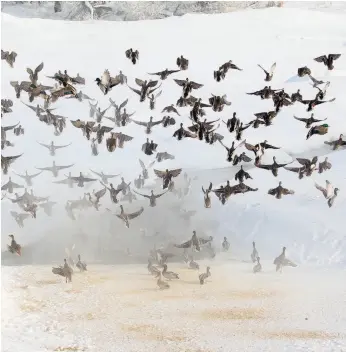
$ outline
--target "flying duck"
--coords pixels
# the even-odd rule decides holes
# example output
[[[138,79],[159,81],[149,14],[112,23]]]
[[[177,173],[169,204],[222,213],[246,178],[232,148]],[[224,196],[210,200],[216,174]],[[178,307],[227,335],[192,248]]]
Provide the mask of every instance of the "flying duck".
[[[127,135],[122,133],[122,132],[117,133],[111,132],[111,137],[109,137],[106,141],[106,145],[107,149],[109,152],[113,152],[116,148],[118,146],[119,148],[123,148],[124,147],[124,143],[129,141],[133,140],[133,137]]]
[[[327,158],[326,156],[324,161],[319,163],[319,165],[318,169],[320,174],[327,170],[331,169],[332,165],[329,161],[328,163],[328,156]]]
[[[276,265],[276,271],[278,271],[282,272],[282,268],[285,266],[287,266],[296,267],[297,265],[288,259],[286,257],[286,253],[285,255],[286,249],[286,247],[283,247],[283,250],[281,254],[277,257],[275,259],[273,264]]]
[[[142,214],[144,210],[144,209],[142,206],[138,211],[131,213],[125,213],[125,212],[122,205],[120,205],[121,213],[119,214],[115,214],[118,218],[122,220],[127,228],[129,228],[130,224],[130,220],[134,219]]]
[[[321,104],[335,101],[336,98],[331,98],[333,99],[323,101],[319,100],[317,95],[314,99],[310,100],[301,100],[300,102],[306,105],[308,105],[307,112],[308,112],[312,111],[315,107],[316,106]]]
[[[318,158],[316,155],[311,161],[308,159],[302,158],[298,158],[296,159],[299,163],[305,167],[305,170],[306,176],[311,176],[311,175],[315,169],[316,170],[318,159]]]
[[[243,166],[241,164],[241,167],[239,171],[235,174],[235,180],[238,181],[240,182],[238,183],[243,183],[244,179],[252,179],[252,176],[251,178],[250,174],[243,170]]]
[[[229,148],[225,146],[221,140],[219,140],[219,143],[226,149],[227,153],[227,159],[225,159],[229,162],[232,162],[234,153],[237,148],[243,146],[245,144],[245,140],[237,145],[236,147],[234,146],[235,142],[233,140],[231,147]]]
[[[156,205],[156,199],[160,197],[166,193],[167,193],[167,191],[160,194],[155,195],[153,190],[151,190],[151,195],[147,195],[139,193],[135,191],[134,192],[139,195],[149,199],[150,203],[150,207],[155,207]]]
[[[296,116],[293,117],[297,120],[305,123],[305,127],[307,128],[311,128],[311,126],[313,123],[325,121],[327,118],[321,120],[317,119],[314,118],[314,114],[312,113],[310,117],[311,118],[300,118]]]
[[[127,58],[135,65],[137,61],[138,59],[139,61],[139,52],[138,50],[134,50],[131,48],[125,51],[125,53],[126,58]]]
[[[111,77],[110,74],[109,70],[106,69],[102,75],[101,78],[96,78],[95,81],[97,85],[105,96],[106,96],[111,89],[119,84],[120,84],[120,78],[118,77]]]
[[[298,178],[301,179],[304,177],[306,170],[305,166],[301,166],[303,167],[284,167],[285,170],[293,172],[298,173]]]
[[[175,158],[175,156],[171,154],[170,154],[167,152],[159,152],[156,154],[156,158],[157,162],[161,162],[165,160],[174,160]]]
[[[11,216],[13,217],[20,228],[23,228],[24,226],[24,220],[30,217],[30,215],[25,213],[19,213],[15,211],[10,211]]]
[[[14,189],[17,188],[23,188],[25,187],[16,183],[11,180],[11,177],[9,177],[9,181],[1,187],[1,190],[7,191],[8,193],[12,194]]]
[[[11,52],[7,51],[3,51],[1,48],[1,60],[5,60],[9,65],[12,69],[14,64],[17,56],[17,53],[13,51]]]
[[[246,152],[243,152],[239,155],[235,154],[233,158],[233,165],[235,166],[239,164],[239,163],[243,161],[246,162],[250,162],[253,160],[244,153]]]
[[[338,188],[334,188],[328,180],[326,180],[326,188],[324,188],[316,183],[315,182],[315,187],[320,191],[321,191],[327,201],[328,206],[331,208],[338,194],[339,189]]]
[[[343,140],[343,134],[340,134],[339,138],[336,140],[332,141],[328,142],[330,141],[326,141],[323,143],[331,146],[333,150],[337,150],[339,147],[346,146],[346,141]]]
[[[46,148],[49,150],[51,156],[55,156],[55,151],[58,149],[64,148],[69,146],[73,143],[66,144],[68,145],[64,145],[58,146],[54,145],[54,144],[53,140],[50,145],[45,144],[38,142],[37,143]]]
[[[159,76],[161,80],[164,80],[170,75],[177,72],[180,72],[180,70],[168,70],[167,68],[164,70],[159,72],[153,73],[148,73],[151,75],[157,75]]]
[[[306,137],[306,141],[307,140],[312,136],[316,134],[317,135],[324,135],[328,133],[329,124],[324,124],[323,125],[315,126],[311,127]]]
[[[303,66],[305,67],[298,68],[297,73],[299,77],[304,77],[305,75],[309,75],[310,77],[311,73],[311,71],[307,66]]]
[[[326,66],[327,66],[328,70],[333,70],[334,68],[334,64],[333,66],[334,61],[340,58],[341,54],[328,54],[328,56],[326,55],[320,56],[313,59],[317,62],[322,63]]]
[[[209,194],[212,190],[212,184],[211,182],[209,186],[205,191],[202,185],[202,190],[204,194],[204,204],[205,208],[211,208],[211,199],[209,195]]]
[[[157,89],[162,85],[157,86],[158,81],[151,81],[150,79],[149,83],[147,80],[144,81],[140,79],[136,78],[135,77],[135,81],[137,85],[141,87],[141,90],[135,89],[129,86],[130,89],[140,96],[140,102],[144,102],[147,96],[149,96]]]
[[[56,204],[58,203],[56,202],[50,201],[47,201],[45,202],[37,205],[42,208],[46,215],[51,216],[52,216],[52,207]]]
[[[23,155],[23,152],[22,154],[11,156],[5,156],[1,155],[1,167],[4,175],[7,175],[8,173],[8,169],[11,164],[17,159]]]
[[[176,62],[177,66],[181,69],[179,70],[187,70],[189,65],[189,60],[183,57],[183,55],[181,55],[181,56],[177,58]]]
[[[293,103],[297,101],[301,101],[303,98],[301,94],[300,93],[300,89],[298,89],[297,92],[293,93],[291,96],[291,102]]]
[[[187,77],[186,80],[182,80],[174,79],[175,83],[182,87],[183,89],[183,97],[186,98],[187,98],[190,93],[191,93],[193,89],[199,89],[204,86],[202,85],[204,84],[200,84],[193,81],[189,81],[189,80]]]
[[[268,194],[274,196],[278,199],[281,199],[283,195],[293,195],[295,192],[286,188],[282,187],[282,183],[280,180],[278,187],[271,189],[269,189]]]
[[[143,126],[146,128],[145,131],[146,134],[150,134],[152,132],[152,128],[162,123],[163,120],[153,121],[153,117],[151,115],[149,122],[135,121],[137,120],[131,119],[131,121],[138,125]]]
[[[7,245],[9,251],[14,254],[15,253],[21,256],[21,245],[20,245],[15,241],[13,233],[8,236],[11,238],[11,244],[9,245]]]
[[[276,162],[276,158],[274,155],[273,160],[273,164],[267,165],[262,164],[258,163],[255,164],[256,167],[267,170],[270,170],[275,177],[279,176],[278,175],[278,169],[282,167],[286,166],[291,163],[279,164]]]
[[[259,66],[264,72],[266,76],[265,79],[265,81],[271,81],[273,77],[275,69],[276,69],[276,63],[273,63],[271,67],[269,72],[265,70],[262,66],[258,64],[258,68]]]
[[[163,182],[163,189],[169,188],[168,187],[174,177],[176,177],[181,174],[182,169],[181,168],[179,169],[174,169],[170,170],[166,169],[165,171],[162,171],[154,169],[154,173],[155,173],[157,177],[162,178]]]
[[[35,167],[39,170],[45,171],[49,171],[52,172],[53,176],[53,177],[57,177],[60,170],[69,168],[75,165],[73,164],[72,164],[65,166],[57,166],[55,163],[55,161],[53,161],[53,165],[51,167],[47,167],[39,168]]]

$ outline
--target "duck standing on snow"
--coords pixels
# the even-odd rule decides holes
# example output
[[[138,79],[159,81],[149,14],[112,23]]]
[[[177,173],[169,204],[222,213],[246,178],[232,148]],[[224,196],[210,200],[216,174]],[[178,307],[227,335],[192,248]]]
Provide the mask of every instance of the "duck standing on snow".
[[[13,234],[9,235],[9,236],[11,239],[11,244],[6,246],[8,247],[8,249],[11,253],[15,253],[21,256],[21,245],[20,245],[15,241],[14,236]]]
[[[281,254],[277,257],[275,259],[273,264],[276,265],[276,271],[278,271],[282,272],[282,268],[285,266],[287,266],[296,267],[297,265],[288,259],[287,259],[285,254],[286,250],[286,247],[283,247],[283,250]]]
[[[228,241],[226,237],[224,237],[224,239],[222,243],[222,245],[223,251],[227,252],[228,251],[230,247],[230,243]]]
[[[199,265],[198,263],[194,261],[193,257],[191,255],[191,259],[189,263],[189,268],[195,270],[199,270]]]
[[[311,127],[311,128],[308,133],[306,137],[306,141],[307,140],[312,136],[316,134],[317,135],[324,135],[328,133],[329,124],[324,124],[323,125],[315,126]]]
[[[153,265],[151,260],[149,258],[148,260],[148,265],[147,267],[150,274],[156,277],[160,276],[161,274],[160,270],[155,266]]]
[[[261,272],[262,268],[262,267],[260,263],[260,257],[257,257],[257,263],[253,268],[253,272],[256,273]]]
[[[210,269],[209,265],[206,269],[206,272],[199,275],[199,280],[201,285],[203,285],[204,284],[206,279],[211,276]]]
[[[331,208],[338,194],[339,189],[338,188],[334,188],[328,180],[326,180],[326,188],[324,188],[316,183],[315,182],[315,187],[322,192],[322,193],[327,200],[328,206]]]
[[[76,264],[76,267],[81,271],[79,272],[87,271],[87,267],[86,263],[81,261],[81,258],[79,254],[78,255],[78,260]]]

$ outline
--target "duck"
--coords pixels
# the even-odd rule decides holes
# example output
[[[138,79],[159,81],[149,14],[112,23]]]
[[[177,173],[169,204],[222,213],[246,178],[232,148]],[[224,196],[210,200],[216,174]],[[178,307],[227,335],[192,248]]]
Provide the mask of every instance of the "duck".
[[[100,177],[102,182],[107,185],[108,183],[108,179],[113,178],[120,176],[120,174],[104,174],[102,170],[100,173],[99,173],[90,169],[90,171],[94,173],[96,175]]]
[[[90,182],[97,181],[97,179],[89,178],[83,176],[82,172],[81,171],[79,176],[72,177],[72,180],[76,182],[78,187],[84,187],[84,183],[86,182]]]
[[[165,107],[162,111],[162,113],[165,112],[170,113],[172,112],[178,115],[179,116],[180,116],[179,112],[177,110],[174,106],[174,104],[172,104],[170,105]]]
[[[154,172],[157,177],[162,178],[163,182],[163,189],[167,189],[172,181],[172,179],[180,175],[180,174],[182,170],[181,168],[179,169],[170,169],[172,170],[166,169],[165,171],[161,171],[156,169],[154,169]]]
[[[346,141],[343,140],[343,134],[340,134],[339,138],[336,140],[332,141],[328,142],[330,141],[326,141],[323,143],[331,146],[333,150],[337,150],[339,147],[346,146]]]
[[[121,82],[119,77],[111,77],[110,74],[109,70],[106,69],[101,77],[102,78],[96,78],[95,81],[97,85],[100,89],[104,95],[107,95],[110,90]]]
[[[163,90],[159,91],[156,95],[152,94],[148,95],[149,102],[149,106],[150,110],[154,110],[156,105],[156,100],[160,95],[161,97],[162,91]]]
[[[165,264],[163,265],[163,269],[162,273],[163,277],[164,277],[170,281],[173,279],[179,279],[179,275],[171,271],[167,271],[167,264]]]
[[[147,267],[150,274],[156,277],[160,276],[161,274],[160,270],[155,266],[153,265],[151,260],[149,258],[148,260],[148,265]]]
[[[177,66],[181,69],[179,70],[187,70],[189,65],[189,60],[183,57],[183,55],[181,55],[181,56],[177,58],[176,62]]]
[[[165,70],[154,73],[149,73],[147,74],[153,75],[157,75],[159,76],[161,80],[165,80],[168,76],[174,73],[180,72],[180,70],[169,70],[166,68]]]
[[[223,252],[224,250],[225,252],[229,250],[230,246],[230,244],[225,236],[224,239],[222,243]]]
[[[17,53],[13,51],[12,52],[6,51],[5,51],[1,49],[1,60],[5,60],[9,65],[12,69],[15,62],[17,55]]]
[[[241,183],[245,180],[243,179],[252,179],[251,175],[245,171],[244,170],[242,164],[240,168],[240,169],[235,175],[235,179],[237,182],[238,180],[240,184]]]
[[[199,252],[201,248],[200,247],[200,241],[197,236],[195,229],[191,238],[191,239],[179,245],[176,244],[173,246],[177,248],[181,248],[185,249],[190,248],[194,249]]]
[[[147,97],[151,95],[154,91],[158,89],[161,85],[157,86],[158,81],[151,81],[150,79],[149,83],[147,80],[144,81],[140,79],[136,78],[135,77],[135,81],[137,85],[141,87],[141,90],[135,89],[129,86],[130,89],[138,95],[139,95],[140,99],[140,102],[144,102],[146,98]]]
[[[170,154],[167,152],[159,152],[156,154],[156,158],[157,162],[161,162],[165,160],[174,160],[175,158],[175,156],[171,154]]]
[[[23,188],[25,187],[16,183],[11,180],[11,177],[9,177],[9,181],[1,187],[1,191],[2,190],[6,191],[11,194],[13,193],[14,189],[19,188]]]
[[[135,65],[139,59],[139,52],[138,50],[134,50],[131,48],[125,51],[125,56],[129,59],[130,59],[133,64]]]
[[[297,120],[305,123],[305,127],[310,129],[313,123],[325,121],[327,118],[321,120],[317,119],[314,118],[314,114],[312,113],[310,117],[311,118],[300,118],[296,116],[293,117]]]
[[[318,159],[317,155],[310,160],[305,158],[298,158],[296,159],[299,163],[305,167],[305,170],[306,176],[311,176],[311,175],[315,169],[316,170]]]
[[[182,87],[183,89],[183,97],[186,98],[187,98],[190,93],[191,93],[193,89],[197,90],[204,86],[203,84],[200,84],[193,81],[191,81],[187,78],[184,80],[174,79],[175,83]]]
[[[305,67],[298,68],[297,73],[299,77],[304,77],[305,75],[309,75],[310,77],[311,73],[311,71],[307,66],[303,66]]]
[[[269,170],[272,172],[273,176],[277,177],[278,175],[278,169],[286,166],[291,163],[279,164],[276,162],[276,158],[274,155],[273,160],[273,164],[267,165],[256,163],[255,166],[262,169]]]
[[[301,166],[303,167],[284,167],[285,170],[293,172],[298,173],[298,178],[301,179],[304,177],[306,169],[305,170],[305,166]]]
[[[324,161],[319,163],[318,169],[320,174],[327,170],[331,169],[332,165],[328,160],[328,156],[327,158],[326,156]]]
[[[296,267],[297,265],[288,259],[286,257],[286,253],[285,255],[286,249],[286,247],[283,247],[282,253],[277,257],[276,257],[274,261],[274,265],[276,265],[276,269],[277,273],[278,271],[282,272],[282,268],[285,266],[287,266]]]
[[[38,205],[38,206],[42,208],[46,215],[51,216],[52,216],[52,207],[56,204],[58,203],[56,202],[51,201],[47,201],[45,202]]]
[[[133,119],[131,119],[131,121],[138,125],[146,127],[145,128],[145,133],[147,134],[151,134],[153,127],[158,125],[161,124],[163,120],[162,119],[157,121],[153,121],[153,117],[151,116],[148,122],[137,121]]]
[[[64,259],[64,266],[54,267],[52,268],[52,272],[57,275],[59,275],[65,277],[65,282],[71,282],[72,280],[72,270],[68,265],[66,259]]]
[[[199,265],[198,263],[194,261],[193,257],[191,255],[191,258],[189,262],[189,268],[195,270],[199,270]]]
[[[30,215],[25,213],[19,213],[15,211],[10,211],[11,216],[12,216],[20,228],[23,228],[24,226],[24,220],[31,216]]]
[[[256,248],[255,242],[252,242],[253,248],[251,255],[251,259],[254,264],[256,262],[258,257],[259,257],[258,252]]]
[[[300,93],[300,89],[298,89],[297,92],[292,94],[291,97],[291,102],[293,103],[297,101],[301,101],[303,98],[301,94]]]
[[[21,256],[21,245],[20,245],[16,242],[13,234],[10,234],[9,236],[11,239],[11,244],[9,245],[7,245],[9,251],[14,254],[15,253],[20,256]]]
[[[301,103],[308,106],[306,111],[308,112],[312,111],[315,107],[321,104],[327,103],[330,102],[334,102],[336,99],[337,98],[333,98],[328,100],[321,101],[323,100],[318,100],[318,96],[317,95],[314,99],[308,100],[304,100],[298,101]]]
[[[196,138],[197,136],[197,135],[192,133],[189,131],[184,129],[183,124],[184,123],[180,123],[180,128],[175,131],[173,135],[173,137],[176,137],[179,141],[183,139],[184,138]]]
[[[281,199],[283,195],[293,195],[295,192],[286,188],[282,187],[282,183],[280,180],[278,187],[271,189],[269,189],[268,194],[276,197],[276,199]]]
[[[331,183],[327,180],[326,181],[326,188],[323,187],[315,183],[315,187],[320,191],[322,192],[322,193],[326,200],[327,198],[327,203],[330,208],[332,207],[338,194],[339,190],[339,188],[334,188]]]
[[[135,193],[143,197],[148,198],[150,202],[149,205],[151,207],[155,207],[156,205],[156,199],[162,196],[163,195],[169,191],[167,189],[167,191],[160,194],[155,195],[153,190],[151,190],[151,194],[149,195],[142,194],[137,192],[134,190]]]
[[[266,75],[264,80],[269,82],[270,81],[272,80],[276,67],[276,63],[277,62],[273,63],[271,67],[269,72],[265,70],[262,66],[258,64],[258,68],[259,67],[264,71],[265,75]]]
[[[160,290],[162,290],[169,289],[170,287],[170,285],[166,282],[162,280],[162,274],[160,271],[160,275],[157,281],[157,285],[159,286]]]
[[[253,268],[253,272],[256,273],[260,272],[262,271],[262,267],[260,261],[260,257],[257,257],[257,263]]]
[[[49,171],[53,173],[53,177],[58,177],[58,173],[60,170],[69,168],[75,165],[73,164],[72,164],[65,166],[57,166],[54,160],[53,163],[52,167],[48,167],[38,168],[36,166],[36,169],[43,171]]]
[[[312,136],[315,135],[324,135],[328,133],[329,125],[327,124],[322,124],[324,125],[315,126],[311,127],[311,128],[308,133],[306,137],[306,141],[307,140]]]
[[[131,213],[125,213],[125,212],[122,205],[120,205],[121,212],[120,214],[116,214],[117,217],[122,220],[127,228],[131,227],[130,226],[130,220],[134,219],[142,214],[144,210],[144,209],[142,206],[138,211]],[[107,210],[109,210],[108,208]]]
[[[46,144],[45,144],[38,142],[37,143],[46,148],[49,150],[51,156],[55,156],[56,153],[54,152],[58,149],[65,148],[71,145],[73,143],[70,143],[66,145],[56,146],[52,140],[50,145]]]
[[[79,253],[78,255],[78,260],[76,264],[76,267],[81,271],[79,272],[87,271],[87,267],[86,263],[81,261],[81,257]]]
[[[11,156],[5,156],[1,155],[1,167],[4,175],[7,175],[8,173],[8,169],[11,164],[17,159],[23,155],[23,152],[22,154]]]
[[[314,58],[314,61],[321,63],[323,63],[326,67],[327,65],[328,70],[333,70],[334,68],[334,64],[333,66],[334,61],[340,58],[341,54],[327,54],[329,55],[324,55]]]
[[[202,185],[202,190],[204,194],[204,204],[205,208],[211,208],[211,199],[209,195],[209,194],[212,190],[212,185],[211,181],[209,186],[205,191]]]
[[[199,280],[201,285],[203,285],[204,284],[206,279],[211,276],[210,269],[209,265],[206,269],[206,272],[199,275]]]

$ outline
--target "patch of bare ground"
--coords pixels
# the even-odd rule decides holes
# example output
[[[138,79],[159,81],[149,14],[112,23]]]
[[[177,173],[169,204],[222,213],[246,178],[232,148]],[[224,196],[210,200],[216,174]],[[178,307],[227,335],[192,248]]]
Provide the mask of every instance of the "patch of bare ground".
[[[20,305],[20,307],[21,311],[28,312],[38,312],[42,311],[43,307],[44,309],[46,305],[44,302],[37,300],[33,299],[29,299],[31,300],[28,300],[24,303]]]
[[[316,330],[281,330],[283,331],[265,332],[260,334],[266,339],[272,339],[295,340],[306,340],[310,339],[323,340],[331,340],[339,338],[345,338],[345,334],[334,333],[330,333],[326,331]]]
[[[72,352],[86,351],[86,349],[81,347],[62,347],[60,346],[56,348],[55,347],[54,352],[62,351],[61,352],[63,351],[70,352],[74,351]]]
[[[202,318],[205,320],[257,320],[265,318],[264,310],[262,309],[250,307],[234,307],[236,308],[213,309],[207,309],[202,312]]]
[[[148,339],[158,341],[163,341],[182,342],[186,339],[181,332],[175,332],[170,330],[166,331],[154,325],[146,324],[122,324],[122,330],[128,332],[132,333],[136,335],[142,339]]]
[[[225,293],[224,297],[225,296],[232,298],[239,299],[246,299],[244,300],[251,299],[262,299],[272,297],[279,294],[279,292],[278,291],[258,290],[242,290],[240,291],[232,291]]]

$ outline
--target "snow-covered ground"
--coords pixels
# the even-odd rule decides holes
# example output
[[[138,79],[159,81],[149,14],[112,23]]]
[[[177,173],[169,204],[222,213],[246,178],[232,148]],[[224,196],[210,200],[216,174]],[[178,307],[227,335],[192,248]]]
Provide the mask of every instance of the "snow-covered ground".
[[[103,109],[109,106],[109,96],[119,104],[129,97],[128,109],[136,120],[160,119],[163,108],[179,99],[181,91],[171,77],[162,83],[163,93],[154,112],[125,86],[116,87],[106,96],[102,96],[94,81],[107,67],[114,76],[121,70],[128,76],[128,85],[135,87],[134,78],[150,79],[146,73],[175,68],[176,57],[182,54],[190,60],[189,70],[178,73],[173,78],[193,80],[204,85],[195,95],[206,100],[212,95],[226,94],[232,105],[219,114],[208,110],[208,120],[231,118],[233,110],[245,123],[253,119],[253,113],[272,110],[272,102],[244,94],[265,87],[264,76],[257,64],[268,67],[276,60],[277,69],[271,85],[293,94],[299,87],[305,99],[316,95],[307,79],[288,80],[295,75],[298,67],[309,66],[316,78],[331,81],[327,97],[336,97],[336,102],[317,106],[315,118],[328,118],[329,134],[305,140],[307,129],[292,116],[309,117],[305,105],[297,104],[283,109],[269,128],[247,129],[243,137],[252,144],[268,139],[268,143],[282,147],[278,151],[266,153],[262,163],[270,163],[274,154],[280,162],[292,162],[292,155],[328,157],[333,166],[327,173],[299,180],[296,174],[280,169],[278,179],[265,170],[249,169],[252,179],[245,184],[260,188],[258,192],[235,196],[223,207],[214,196],[212,209],[204,209],[201,188],[212,181],[215,186],[232,179],[237,169],[226,163],[226,151],[218,144],[211,146],[195,140],[177,141],[171,137],[178,124],[167,129],[159,127],[151,134],[159,149],[175,155],[175,159],[154,166],[159,169],[182,167],[192,177],[196,177],[189,196],[180,204],[172,194],[158,199],[158,207],[150,209],[146,200],[124,205],[126,209],[137,210],[142,204],[146,210],[127,230],[116,218],[109,233],[110,217],[103,211],[107,207],[119,211],[105,196],[100,211],[87,210],[74,222],[66,217],[64,206],[67,199],[78,199],[85,190],[52,184],[52,174],[44,173],[34,180],[34,193],[58,202],[50,219],[40,210],[36,219],[28,219],[20,230],[8,211],[18,209],[6,199],[2,201],[2,248],[6,249],[7,233],[15,232],[17,241],[25,248],[32,247],[46,257],[46,266],[2,267],[2,334],[4,351],[50,351],[69,350],[102,351],[279,351],[340,351],[346,347],[342,333],[345,329],[346,257],[345,218],[346,150],[333,152],[323,142],[345,134],[346,40],[345,15],[293,9],[268,9],[263,10],[219,15],[187,15],[181,18],[125,23],[92,21],[80,23],[18,18],[2,13],[2,49],[18,52],[13,70],[2,60],[1,97],[14,100],[13,113],[4,116],[1,123],[6,126],[21,122],[25,129],[25,136],[15,137],[8,133],[8,139],[15,142],[15,147],[4,150],[3,155],[25,154],[11,166],[9,174],[17,184],[23,181],[11,173],[35,173],[35,167],[51,166],[53,158],[36,141],[48,143],[53,139],[57,145],[72,143],[70,147],[58,151],[54,160],[60,165],[75,163],[71,173],[98,171],[120,173],[129,183],[140,173],[139,157],[147,164],[154,159],[140,152],[146,137],[142,127],[131,124],[121,130],[135,138],[122,149],[109,154],[103,144],[97,157],[91,155],[89,142],[69,123],[61,136],[55,137],[51,128],[38,121],[33,112],[16,99],[9,81],[27,80],[26,67],[34,68],[43,61],[44,68],[39,77],[42,84],[53,84],[46,76],[66,68],[71,75],[79,73],[88,82],[82,91],[97,100]],[[217,256],[216,260],[201,262],[201,269],[211,265],[212,279],[204,286],[198,286],[197,273],[188,271],[181,263],[168,266],[181,275],[181,281],[172,283],[169,291],[158,292],[155,280],[147,274],[145,266],[98,266],[89,262],[100,258],[94,247],[97,238],[107,242],[107,248],[125,251],[127,247],[143,255],[144,241],[138,237],[141,226],[151,232],[166,229],[174,242],[190,238],[193,228],[214,236],[215,247],[219,247],[224,235],[231,241],[231,256]],[[88,237],[88,242],[82,241],[75,247],[89,264],[88,273],[74,275],[72,284],[66,285],[51,273],[51,262],[64,258],[64,247],[77,242],[73,235],[81,229]],[[58,113],[72,120],[89,118],[89,103],[60,99],[55,105]],[[341,190],[331,210],[314,186],[315,181],[323,185],[326,178]],[[271,262],[285,244],[288,256],[299,265],[277,276]],[[265,273],[253,276],[248,260],[253,239],[257,243]],[[213,79],[213,70],[231,58],[243,71],[229,71],[225,80],[217,84]],[[329,53],[342,53],[333,72],[313,61],[314,57]],[[198,210],[188,226],[167,208],[177,204],[189,210]],[[278,186],[278,181],[296,192],[279,201],[268,195],[268,189]],[[133,66],[124,53],[130,46],[140,51],[139,64]],[[188,108],[180,108],[177,121],[189,125]],[[233,139],[221,122],[219,133],[225,135],[224,143],[229,147]],[[45,249],[40,248],[41,238],[45,239]],[[155,186],[155,178],[151,171],[150,181]],[[89,190],[102,188],[94,183]],[[24,92],[21,100],[28,103]],[[159,245],[168,242],[159,238]]]

